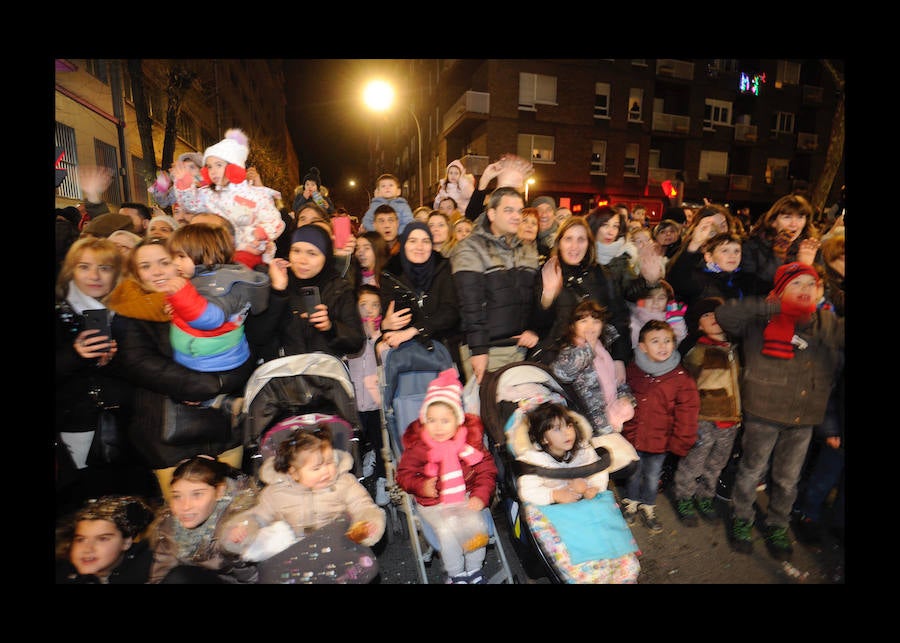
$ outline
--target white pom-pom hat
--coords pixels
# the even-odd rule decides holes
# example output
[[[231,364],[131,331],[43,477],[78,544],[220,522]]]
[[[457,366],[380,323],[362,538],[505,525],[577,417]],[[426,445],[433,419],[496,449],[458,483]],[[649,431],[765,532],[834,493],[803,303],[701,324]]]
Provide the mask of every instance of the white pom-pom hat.
[[[245,168],[246,161],[249,153],[248,138],[241,129],[233,128],[226,131],[225,136],[222,141],[211,146],[205,150],[203,157],[203,163],[204,165],[210,156],[222,159],[229,163]]]

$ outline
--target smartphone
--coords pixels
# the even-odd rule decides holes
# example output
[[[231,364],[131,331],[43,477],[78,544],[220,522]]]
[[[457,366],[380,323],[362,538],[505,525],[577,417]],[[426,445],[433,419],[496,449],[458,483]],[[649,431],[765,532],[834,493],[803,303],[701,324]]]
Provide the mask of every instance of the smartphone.
[[[334,233],[334,239],[335,249],[340,249],[344,247],[351,235],[351,223],[349,217],[343,216],[338,216],[331,219],[332,228]]]
[[[110,328],[108,311],[105,309],[90,309],[82,311],[85,319],[84,330],[96,329],[101,332],[92,336],[105,336],[111,339],[111,333]]]
[[[316,305],[321,303],[320,293],[317,286],[307,286],[305,287],[301,287],[300,291],[304,312],[305,312],[311,315],[316,311]]]

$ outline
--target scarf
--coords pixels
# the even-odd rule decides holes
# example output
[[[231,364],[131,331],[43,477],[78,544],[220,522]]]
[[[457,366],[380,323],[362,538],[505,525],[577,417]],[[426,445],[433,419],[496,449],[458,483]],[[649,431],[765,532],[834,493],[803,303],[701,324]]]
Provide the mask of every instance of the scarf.
[[[657,362],[650,359],[642,350],[638,349],[634,351],[634,360],[636,365],[642,370],[653,377],[657,377],[673,370],[678,367],[681,361],[681,355],[676,349],[664,362]]]
[[[78,288],[73,280],[69,282],[66,300],[75,311],[81,316],[85,310],[107,309],[105,305],[96,299],[84,293]]]
[[[399,239],[401,247],[399,254],[403,272],[409,279],[417,296],[431,289],[435,265],[439,254],[433,250],[426,261],[418,264],[410,261],[406,255],[405,248],[410,232],[417,229],[425,231],[433,241],[430,230],[426,224],[414,220],[405,228]]]
[[[769,320],[763,332],[763,343],[762,354],[780,359],[794,359],[794,349],[793,340],[797,323],[807,323],[812,312],[816,310],[815,302],[808,306],[781,301],[781,312],[772,316]]]
[[[605,244],[599,241],[595,242],[597,262],[602,265],[608,265],[614,259],[623,253],[626,239],[623,236],[608,244]]]
[[[466,487],[461,467],[460,460],[471,466],[476,464],[483,459],[483,454],[474,448],[466,442],[468,432],[465,425],[460,425],[454,437],[448,440],[441,442],[434,441],[426,429],[422,428],[421,436],[428,448],[428,460],[425,466],[425,476],[432,477],[439,475],[441,484],[440,493],[440,502],[445,503],[464,502],[466,498]]]
[[[165,308],[166,302],[166,293],[147,292],[134,278],[126,278],[115,288],[108,298],[107,307],[118,314],[140,320],[161,322],[170,320],[170,316],[166,312]]]
[[[592,345],[593,353],[593,365],[594,369],[597,374],[603,396],[608,407],[614,402],[617,396],[617,390],[614,360],[599,339]]]

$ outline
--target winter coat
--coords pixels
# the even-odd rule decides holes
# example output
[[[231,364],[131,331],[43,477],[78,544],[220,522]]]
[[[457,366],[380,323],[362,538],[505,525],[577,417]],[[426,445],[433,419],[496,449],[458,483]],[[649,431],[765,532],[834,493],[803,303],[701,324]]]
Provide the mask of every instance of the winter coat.
[[[844,319],[827,310],[813,312],[807,324],[797,325],[794,333],[808,346],[803,349],[795,346],[793,359],[781,359],[762,354],[764,331],[771,316],[781,311],[780,301],[771,302],[759,297],[746,297],[742,300],[730,300],[716,309],[716,318],[722,329],[731,336],[739,338],[742,345],[743,367],[741,377],[741,399],[744,412],[769,421],[790,426],[820,425],[824,419],[829,396],[844,353]]]
[[[319,193],[318,197],[324,204],[316,200],[314,195],[308,198],[304,196],[303,190],[300,190],[295,197],[292,204],[292,211],[297,214],[307,202],[312,202],[325,210],[327,214],[332,215],[335,213],[335,208],[333,202],[330,198]]]
[[[430,289],[424,294],[421,300],[415,294],[412,281],[402,270],[402,266],[399,256],[393,257],[388,263],[380,281],[382,311],[387,311],[389,303],[393,300],[395,311],[410,307],[413,314],[410,325],[419,329],[422,340],[434,339],[439,341],[458,336],[460,328],[460,315],[456,287],[454,283],[450,261],[438,253],[434,253],[435,265]]]
[[[742,272],[746,273],[746,286],[745,295],[755,295],[765,297],[772,290],[775,273],[782,264],[795,262],[801,241],[809,236],[803,231],[797,238],[792,242],[787,251],[784,259],[779,258],[774,252],[772,240],[761,234],[750,237],[743,242],[740,268]]]
[[[733,272],[712,272],[706,266],[702,253],[689,251],[685,248],[680,255],[668,264],[666,279],[672,287],[678,299],[684,301],[689,309],[692,304],[701,299],[711,297],[720,297],[724,300],[731,299],[739,299],[747,293],[749,279],[743,267]]]
[[[403,451],[397,469],[396,479],[399,486],[416,497],[417,502],[425,507],[440,504],[440,498],[426,497],[421,495],[424,483],[429,479],[425,474],[429,448],[421,437],[421,432],[426,430],[420,420],[416,419],[406,429],[402,437]],[[486,508],[491,506],[496,484],[497,468],[492,456],[483,443],[484,428],[481,420],[477,415],[465,413],[465,425],[467,432],[466,443],[483,454],[482,460],[472,466],[460,459],[460,464],[468,496],[480,498]],[[440,492],[440,478],[436,488]]]
[[[635,416],[624,424],[622,434],[638,451],[656,454],[669,453],[684,457],[696,441],[700,398],[695,381],[682,364],[667,372],[657,376],[650,375],[633,362],[626,367],[626,379],[636,400]]]
[[[333,452],[337,468],[335,480],[330,486],[322,489],[310,489],[296,482],[289,474],[275,471],[274,458],[269,458],[262,464],[259,475],[261,482],[265,484],[254,506],[229,518],[222,526],[224,534],[233,526],[244,521],[253,521],[256,527],[265,527],[277,521],[284,521],[289,524],[298,538],[309,532],[322,528],[347,513],[351,525],[359,521],[366,521],[376,526],[375,533],[361,541],[362,545],[372,546],[382,538],[386,524],[386,515],[384,510],[375,504],[370,494],[352,473],[353,462],[351,454],[335,448]],[[229,545],[228,549],[244,551],[251,545],[253,539],[247,539],[237,547]]]
[[[552,363],[562,346],[575,308],[581,301],[587,298],[593,299],[606,308],[608,316],[606,324],[612,326],[616,332],[613,336],[605,334],[604,339],[612,336],[611,343],[604,345],[614,359],[626,363],[631,360],[632,353],[630,323],[630,313],[616,281],[604,266],[596,263],[574,270],[570,278],[564,276],[563,287],[549,309],[545,310],[537,303],[539,311],[537,315],[541,322],[540,343],[541,351],[536,358],[546,364]],[[538,303],[543,293],[543,281],[539,275],[536,285]]]
[[[491,233],[489,219],[485,216],[475,224],[472,234],[455,245],[450,258],[466,342],[472,355],[486,354],[492,345],[510,345],[516,343],[511,338],[527,330],[538,332],[532,316],[540,305],[536,297],[536,283],[539,279],[537,252],[533,245],[523,243],[515,235],[510,242],[504,237]]]
[[[415,219],[411,209],[405,198],[401,197],[397,197],[393,199],[386,199],[382,197],[373,197],[366,212],[363,217],[361,225],[365,230],[374,230],[374,211],[381,205],[388,204],[394,209],[398,216],[398,234],[402,234],[406,226]]]
[[[223,373],[203,373],[189,369],[175,362],[169,336],[170,322],[141,320],[118,314],[113,319],[112,332],[118,343],[118,351],[113,361],[123,376],[134,385],[133,412],[128,429],[130,439],[152,469],[162,469],[174,466],[184,459],[199,454],[217,455],[242,444],[239,432],[231,431],[231,420],[220,410],[178,403],[182,401],[198,402],[210,399],[221,393],[242,391],[252,371],[253,364],[249,361],[241,368]],[[164,444],[161,439],[161,427],[167,422],[194,422],[208,425],[222,437],[213,441],[182,445]]]
[[[457,209],[461,212],[465,212],[467,208],[475,187],[474,175],[467,174],[465,168],[460,160],[456,159],[447,165],[447,172],[452,167],[457,167],[461,173],[457,183],[447,183],[446,175],[440,181],[440,188],[434,200],[433,209],[437,210],[441,200],[448,197],[453,198],[457,205]]]
[[[741,368],[737,345],[727,342],[719,342],[706,337],[701,337],[693,348],[689,350],[683,359],[683,365],[695,379],[700,397],[700,409],[698,417],[701,420],[723,422],[741,422],[741,398],[739,384]]]
[[[249,342],[256,346],[271,346],[262,356],[265,362],[280,356],[276,353],[269,354],[269,350],[274,350],[271,340],[275,339],[274,345],[283,348],[285,356],[315,352],[324,352],[340,358],[347,354],[357,354],[363,347],[366,339],[358,309],[356,294],[346,280],[334,274],[334,278],[322,282],[320,288],[321,302],[327,306],[332,326],[328,331],[320,331],[300,316],[304,311],[299,284],[290,277],[287,289],[280,291],[271,289],[268,310],[247,319],[245,329]]]
[[[256,484],[250,476],[243,475],[238,478],[226,478],[226,507],[215,525],[202,524],[194,529],[207,529],[209,533],[205,534],[191,554],[187,556],[180,555],[177,540],[176,519],[168,505],[162,508],[148,531],[147,539],[153,551],[153,561],[150,571],[148,583],[157,584],[174,568],[181,565],[201,567],[219,572],[219,578],[228,583],[255,583],[259,575],[255,565],[245,563],[235,555],[225,550],[222,541],[229,518],[236,513],[242,512],[254,503],[259,492]]]

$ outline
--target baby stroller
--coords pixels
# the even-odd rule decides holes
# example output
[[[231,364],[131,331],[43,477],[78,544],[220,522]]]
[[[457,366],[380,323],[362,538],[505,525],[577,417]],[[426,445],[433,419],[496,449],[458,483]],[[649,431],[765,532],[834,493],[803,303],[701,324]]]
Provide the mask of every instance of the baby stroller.
[[[571,388],[556,381],[551,370],[543,363],[526,361],[510,364],[485,375],[480,386],[481,416],[498,469],[498,490],[515,549],[526,572],[532,578],[547,578],[553,583],[635,583],[639,572],[637,545],[610,490],[601,493],[589,504],[586,500],[564,505],[554,504],[541,507],[522,502],[518,496],[517,481],[520,474],[531,473],[551,478],[584,477],[605,469],[616,470],[637,457],[621,436],[592,438],[592,444],[601,458],[596,464],[570,469],[546,469],[524,464],[517,459],[523,446],[521,430],[525,429],[525,447],[530,446],[524,412],[543,401],[552,401],[567,405],[583,423],[585,432],[590,434],[590,425],[578,407],[578,397]],[[606,533],[610,538],[596,538],[595,533]]]
[[[349,452],[353,458],[356,478],[362,478],[359,450],[361,423],[357,412],[354,389],[346,364],[338,358],[329,354],[319,352],[286,356],[272,360],[257,367],[246,383],[241,417],[245,452],[245,467],[248,472],[258,474],[263,458],[274,453],[274,448],[280,438],[290,433],[289,429],[323,423],[331,429],[334,447]]]
[[[392,501],[388,508],[388,533],[394,536],[404,534],[404,523],[398,515],[397,505],[405,516],[406,533],[409,537],[418,569],[419,580],[423,584],[429,583],[425,564],[430,562],[434,553],[439,553],[439,544],[436,536],[428,524],[419,517],[416,510],[416,500],[400,488],[395,481],[396,466],[403,451],[402,434],[412,421],[417,418],[430,382],[444,370],[456,367],[448,350],[441,342],[431,340],[427,343],[412,340],[384,353],[378,370],[382,402],[382,421],[385,465],[387,485]],[[500,568],[488,580],[489,584],[517,582],[511,571],[491,514],[490,507],[485,507],[483,513],[489,532],[488,552],[495,549]],[[485,569],[497,566],[488,556]]]

